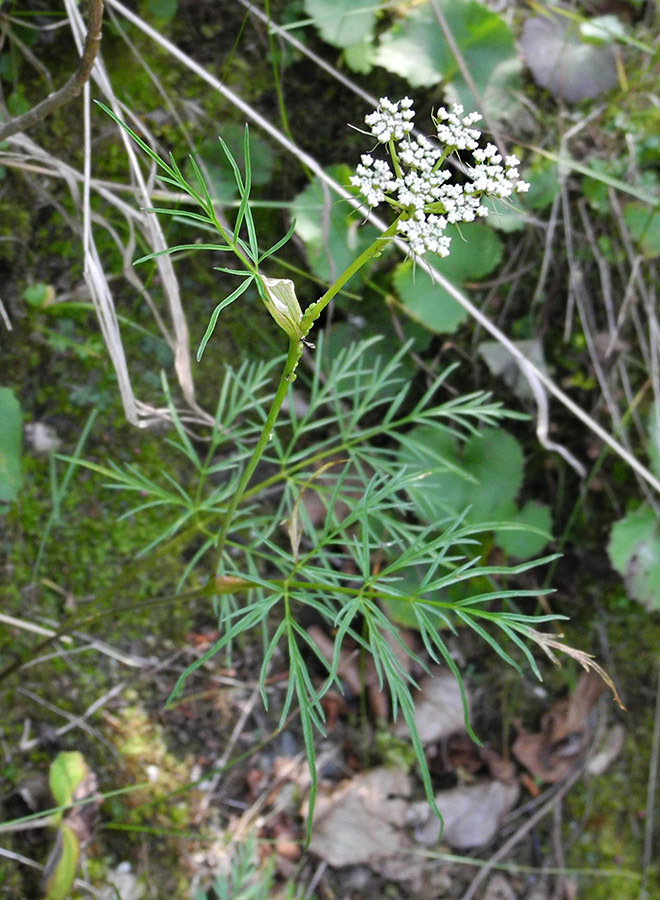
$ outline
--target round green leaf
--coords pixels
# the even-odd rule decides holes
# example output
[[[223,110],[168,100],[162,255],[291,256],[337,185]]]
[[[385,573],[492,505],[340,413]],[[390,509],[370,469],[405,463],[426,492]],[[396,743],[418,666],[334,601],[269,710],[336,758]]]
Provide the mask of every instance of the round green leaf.
[[[532,558],[540,553],[552,537],[551,532],[552,522],[549,507],[530,500],[525,506],[514,514],[511,522],[524,527],[523,530],[498,530],[495,535],[496,544],[503,549],[508,556],[521,561]]]
[[[430,330],[437,333],[451,333],[467,318],[468,312],[442,288],[432,282],[427,273],[422,270],[415,270],[412,261],[406,260],[396,268],[393,278],[394,285],[407,313],[415,320]]]
[[[476,0],[437,0],[440,6],[454,39],[484,102],[485,112],[494,117],[510,110],[520,89],[519,70],[513,36],[503,19]],[[474,99],[459,70],[452,50],[447,43],[430,3],[414,8],[382,35],[376,54],[376,62],[387,70],[407,79],[412,87],[430,87],[443,81],[446,87],[449,83],[455,96],[450,96],[449,103],[456,99],[468,108],[474,108]]]
[[[497,518],[509,518],[510,514],[507,509],[514,500],[521,486],[523,475],[523,456],[521,447],[515,437],[503,429],[497,428],[488,428],[469,438],[464,447],[462,460],[466,471],[475,479],[470,488],[470,498],[471,508],[468,514],[469,522],[491,521]]]
[[[451,238],[451,251],[448,258],[433,258],[433,267],[458,287],[467,282],[477,281],[493,270],[501,260],[503,244],[492,228],[480,223],[468,223],[460,226],[448,226],[445,234]],[[400,298],[407,312],[430,330],[439,333],[450,333],[467,318],[467,313],[448,292],[433,283],[423,271],[414,271],[411,261],[406,261],[397,267],[394,277],[394,283]]]
[[[148,5],[148,11],[153,17],[165,20],[171,20],[177,12],[178,0],[149,0]]]
[[[611,532],[608,551],[612,565],[623,576],[627,590],[632,597],[640,602],[649,610],[660,610],[660,524],[653,510],[649,506],[628,514],[614,525]]]
[[[374,0],[305,0],[305,9],[326,42],[334,46],[343,48],[361,42],[365,42],[373,38],[373,34],[378,5]]]
[[[623,212],[624,220],[633,239],[637,242],[642,253],[648,260],[660,256],[660,210],[654,210],[640,202],[630,202],[625,205]]]
[[[476,222],[459,225],[452,225],[447,227],[445,234],[451,238],[451,251],[448,257],[434,261],[434,267],[455,284],[478,281],[494,270],[501,261],[503,248],[501,240],[489,225]]]
[[[410,483],[406,489],[415,506],[418,517],[429,523],[438,521],[450,515],[463,512],[469,503],[469,477],[460,466],[456,440],[447,429],[439,425],[415,427],[407,436],[405,444],[399,450],[399,461],[408,471],[426,475],[421,480]]]

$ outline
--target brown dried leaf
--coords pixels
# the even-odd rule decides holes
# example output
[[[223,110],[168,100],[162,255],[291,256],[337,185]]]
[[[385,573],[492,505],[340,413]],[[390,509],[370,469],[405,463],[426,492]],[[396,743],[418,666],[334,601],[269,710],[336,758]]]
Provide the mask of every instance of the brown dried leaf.
[[[482,846],[489,843],[496,836],[503,818],[516,804],[521,789],[517,782],[508,783],[484,780],[473,784],[465,784],[449,790],[439,792],[434,799],[443,818],[443,828],[426,803],[414,804],[410,810],[420,826],[416,831],[417,840],[426,845],[435,844],[439,839],[457,849],[468,849]]]
[[[414,718],[421,742],[425,746],[444,739],[457,732],[465,732],[465,719],[459,686],[453,674],[445,669],[439,668],[421,681],[419,692],[414,692],[415,710]],[[399,737],[409,734],[405,722],[398,721],[395,732]]]
[[[405,822],[411,785],[406,772],[396,769],[378,768],[369,772],[358,775],[325,792],[320,788],[316,801],[310,846],[311,851],[336,867],[349,865],[374,864],[380,859],[410,848],[411,843],[399,826]],[[307,804],[300,810],[303,817],[307,816]]]
[[[513,754],[535,778],[547,783],[556,783],[564,778],[578,757],[588,745],[591,733],[589,716],[596,702],[606,687],[598,674],[589,672],[580,676],[574,693],[570,697],[555,704],[550,711],[542,717],[540,733],[533,734],[521,729],[512,749]]]

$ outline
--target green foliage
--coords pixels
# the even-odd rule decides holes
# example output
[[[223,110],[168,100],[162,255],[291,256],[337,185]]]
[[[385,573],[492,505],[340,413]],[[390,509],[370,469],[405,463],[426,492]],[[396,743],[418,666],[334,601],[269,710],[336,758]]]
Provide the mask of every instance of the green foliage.
[[[276,892],[275,855],[264,864],[259,863],[258,846],[254,833],[250,832],[245,838],[229,847],[227,852],[231,855],[229,871],[216,877],[211,888],[219,900],[293,900],[299,896],[291,885],[280,892]],[[199,893],[196,900],[207,900],[207,895]],[[315,898],[304,896],[299,900],[313,900]]]
[[[56,841],[44,869],[44,882],[45,900],[65,900],[70,894],[78,864],[80,844],[77,832],[63,816],[62,808],[53,817],[53,824],[57,825]],[[49,781],[51,792],[57,806],[64,808],[70,806],[78,796],[77,792],[89,776],[89,769],[82,754],[76,750],[69,752],[60,752],[50,766]]]
[[[520,64],[516,55],[513,35],[500,17],[476,0],[439,0],[439,4],[459,50],[476,86],[484,101],[484,109],[479,111],[495,116],[509,115],[518,103],[513,96],[520,88]],[[377,63],[407,80],[412,87],[429,87],[443,82],[452,99],[469,108],[474,108],[476,101],[461,74],[457,63],[429,3],[411,9],[402,21],[396,23],[382,35],[376,55]]]
[[[45,900],[65,900],[69,897],[75,876],[80,852],[80,845],[75,832],[70,826],[63,824],[58,827],[55,847],[44,871],[44,882]]]
[[[13,391],[6,387],[0,387],[0,421],[3,425],[0,429],[0,503],[15,502],[21,487],[22,482],[21,471],[22,417],[20,404]]]
[[[612,527],[608,548],[608,552],[613,566],[624,577],[627,590],[631,596],[652,611],[660,609],[660,524],[654,509],[647,507],[629,513]]]
[[[88,773],[88,769],[83,756],[78,750],[68,752],[60,752],[50,766],[49,777],[50,790],[57,805],[61,807],[68,807],[73,801],[74,793],[76,789]]]
[[[416,428],[407,435],[399,454],[399,462],[418,477],[405,487],[417,514],[428,523],[441,521],[448,516],[461,516],[464,523],[474,527],[475,532],[495,531],[495,542],[513,558],[528,559],[541,551],[549,539],[550,517],[549,510],[541,504],[529,503],[522,509],[516,508],[515,499],[520,489],[523,475],[523,455],[519,444],[511,434],[500,428],[487,428],[471,434],[461,447],[458,442],[456,433],[445,425],[433,424]],[[503,523],[510,524],[511,530],[502,527]]]
[[[623,212],[624,220],[634,241],[638,243],[639,248],[644,257],[648,259],[653,259],[660,256],[660,210],[654,210],[639,202],[631,202],[625,205]]]
[[[293,199],[290,212],[295,222],[295,232],[304,242],[311,271],[324,282],[332,281],[340,273],[367,247],[373,242],[378,233],[373,225],[362,225],[360,219],[349,205],[337,200],[329,192],[327,186],[315,177],[308,186]],[[347,166],[334,166],[327,169],[328,174],[342,185],[348,187],[351,172]],[[366,277],[364,270],[356,276],[356,280]],[[356,285],[349,281],[349,287]]]
[[[175,16],[178,6],[178,0],[148,0],[147,5],[147,10],[150,15],[168,22]]]
[[[145,256],[135,262],[140,263],[157,257],[192,250],[209,250],[234,254],[242,268],[215,267],[218,271],[243,278],[242,283],[215,307],[199,347],[197,357],[199,361],[212,334],[221,311],[240,297],[254,283],[269,312],[273,313],[270,295],[264,289],[259,271],[260,264],[280,249],[290,238],[293,232],[293,225],[286,235],[265,251],[260,250],[250,204],[250,195],[253,182],[248,128],[246,124],[243,136],[243,159],[242,170],[223,137],[217,138],[232,172],[240,201],[232,230],[220,224],[208,186],[196,161],[191,155],[189,162],[197,187],[193,186],[185,177],[171,154],[169,163],[160,158],[144,141],[106,106],[97,104],[128,134],[158,167],[161,181],[186,193],[202,212],[167,208],[153,208],[152,212],[168,215],[216,231],[222,240],[221,244],[187,244],[174,246]]]
[[[613,526],[608,545],[608,553],[613,567],[623,576],[628,594],[650,611],[660,610],[660,522],[656,511],[651,505],[629,510],[626,515]],[[660,403],[654,402],[650,409],[647,426],[648,450],[652,470],[657,476],[660,472]]]
[[[373,38],[378,4],[377,0],[305,0],[305,10],[311,18],[325,41],[337,47],[346,48],[352,45],[369,42]]]
[[[217,140],[204,142],[199,148],[198,154],[208,181],[210,190],[214,198],[222,202],[228,202],[240,195],[236,182],[233,167]],[[251,181],[253,186],[257,187],[267,184],[272,176],[274,164],[273,154],[269,145],[257,135],[250,138]],[[242,177],[245,177],[245,169],[242,159],[244,136],[243,128],[229,125],[223,131],[223,140],[239,167]],[[194,165],[190,161],[184,170],[188,181],[194,181],[196,177]]]
[[[176,435],[171,442],[194,473],[190,486],[165,469],[157,479],[145,475],[138,466],[83,464],[108,478],[112,486],[140,496],[140,502],[127,515],[159,509],[166,527],[142,552],[162,553],[171,541],[196,541],[176,589],[181,592],[201,564],[208,572],[207,584],[187,590],[187,596],[214,597],[220,637],[177,681],[169,701],[178,696],[190,674],[218,652],[230,653],[233,645],[254,629],[261,630],[264,650],[258,678],[263,701],[267,706],[266,678],[276,650],[288,658],[289,682],[280,715],[280,727],[297,707],[312,780],[307,828],[309,839],[316,787],[315,732],[324,728],[323,697],[333,685],[341,686],[337,669],[345,641],[372,658],[381,688],[389,692],[394,719],[400,713],[406,722],[429,802],[435,808],[431,779],[414,719],[413,681],[392,648],[398,643],[418,667],[425,668],[424,659],[402,641],[388,609],[405,606],[431,661],[446,663],[457,678],[468,716],[461,676],[445,642],[444,628],[469,627],[515,670],[521,670],[505,643],[522,652],[535,674],[541,677],[527,641],[544,641],[536,626],[557,617],[528,615],[509,608],[508,601],[537,595],[538,591],[498,586],[497,576],[523,574],[531,563],[508,567],[481,566],[478,535],[486,529],[527,531],[524,548],[511,544],[511,555],[532,553],[534,526],[541,514],[535,506],[525,508],[517,525],[509,523],[518,513],[514,501],[522,476],[522,454],[513,437],[492,427],[506,414],[488,396],[477,392],[438,404],[436,398],[451,370],[438,375],[418,398],[402,365],[408,345],[386,359],[371,354],[375,339],[345,347],[313,372],[304,410],[298,410],[291,392],[305,338],[324,307],[353,276],[386,249],[397,229],[398,219],[376,238],[354,228],[343,208],[326,204],[320,184],[313,184],[293,203],[307,247],[319,249],[315,270],[333,279],[329,289],[302,314],[291,281],[264,277],[258,267],[284,244],[296,227],[264,253],[260,252],[250,206],[252,174],[247,128],[243,145],[243,171],[224,140],[219,140],[234,176],[240,200],[233,228],[220,223],[197,162],[190,160],[197,187],[188,182],[172,157],[166,163],[127,127],[118,121],[158,167],[162,181],[184,191],[202,211],[155,210],[219,232],[222,244],[178,245],[160,253],[199,249],[233,253],[243,268],[219,270],[245,279],[213,312],[200,349],[201,354],[221,310],[255,282],[268,309],[289,337],[289,349],[274,396],[270,385],[271,362],[226,370],[209,447],[202,455],[192,443],[163,382]],[[474,522],[458,503],[425,521],[419,490],[438,455],[418,437],[432,432],[447,442],[466,441],[463,459],[449,466],[480,487],[473,500]],[[477,241],[477,263],[461,256],[445,270],[452,278],[478,277],[498,263],[502,247],[494,233],[478,225],[464,227]],[[325,659],[302,624],[310,616],[334,636],[333,659]],[[312,516],[304,500],[314,491],[322,511]],[[278,415],[288,394],[289,422],[278,425]],[[487,428],[487,453],[479,442],[478,425]],[[466,596],[461,585],[479,584],[478,593]],[[258,462],[271,473],[255,483]],[[401,465],[412,446],[416,465]],[[279,523],[287,523],[288,547]],[[324,361],[322,338],[317,353]]]
[[[393,278],[394,284],[405,309],[412,317],[430,330],[439,333],[453,332],[467,317],[467,311],[446,291],[433,283],[425,272],[416,270],[412,262],[407,260],[398,265]],[[467,223],[460,226],[448,226],[445,233],[452,238],[451,255],[442,259],[434,259],[433,266],[459,289],[466,282],[477,281],[493,270],[500,262],[503,248],[500,239],[489,226],[478,223]]]
[[[461,679],[438,626],[462,624],[475,630],[504,659],[518,669],[518,664],[501,643],[505,638],[521,649],[537,674],[536,663],[520,637],[532,637],[532,627],[549,619],[490,608],[504,598],[517,597],[521,602],[536,591],[500,589],[491,579],[501,572],[512,576],[529,568],[529,563],[503,570],[478,565],[480,560],[464,555],[484,526],[475,526],[446,511],[427,525],[414,523],[420,471],[401,467],[401,452],[418,428],[449,428],[456,437],[474,434],[479,422],[491,427],[504,413],[487,395],[475,394],[438,404],[435,398],[449,373],[443,373],[417,401],[400,366],[406,349],[387,359],[366,355],[374,340],[347,347],[333,357],[323,378],[318,370],[309,385],[305,411],[299,413],[291,400],[288,426],[275,428],[262,458],[269,475],[251,486],[229,525],[218,576],[209,589],[217,595],[221,638],[180,677],[171,695],[176,698],[190,673],[219,651],[228,652],[240,636],[256,628],[262,631],[265,650],[260,671],[263,703],[269,702],[265,687],[271,661],[277,647],[288,657],[289,685],[280,718],[282,724],[297,703],[310,767],[314,773],[314,732],[323,725],[322,696],[338,682],[337,667],[342,644],[349,640],[373,658],[382,685],[391,694],[394,716],[400,711],[411,730],[413,744],[430,802],[433,793],[414,723],[413,683],[403,670],[385,634],[400,644],[395,623],[384,610],[391,599],[406,605],[433,661],[444,660]],[[269,404],[271,363],[250,364],[226,373],[217,409],[218,427],[203,458],[191,443],[170,402],[176,433],[171,445],[190,462],[197,482],[186,488],[166,471],[159,481],[144,476],[136,466],[84,464],[109,479],[111,485],[141,496],[141,502],[126,515],[159,506],[167,527],[145,552],[199,521],[206,536],[182,574],[179,589],[192,577],[193,569],[216,555],[217,529],[210,524],[228,513],[248,451],[260,432]],[[333,661],[325,661],[301,623],[311,614],[336,636]],[[446,587],[485,578],[488,586],[475,597],[446,600]],[[324,511],[319,521],[308,513],[304,499],[312,491],[319,495]],[[374,571],[373,559],[387,547],[387,564]],[[265,491],[278,498],[273,509],[260,500]],[[281,523],[286,521],[290,546],[284,544]],[[415,583],[405,578],[413,568],[420,573]],[[409,648],[405,648],[419,666],[425,663]],[[325,672],[320,685],[311,672]],[[484,625],[500,632],[500,639],[485,630]],[[222,472],[222,482],[212,482]]]

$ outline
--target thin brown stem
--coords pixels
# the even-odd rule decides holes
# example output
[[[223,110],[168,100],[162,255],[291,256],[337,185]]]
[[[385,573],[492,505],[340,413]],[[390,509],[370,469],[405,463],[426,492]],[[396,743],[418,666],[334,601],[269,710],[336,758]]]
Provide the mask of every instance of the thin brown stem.
[[[25,113],[11,119],[0,126],[0,141],[20,132],[24,132],[35,125],[56,109],[62,106],[71,99],[79,94],[91,74],[101,38],[101,28],[103,12],[103,0],[89,0],[87,33],[80,61],[76,70],[63,86]]]

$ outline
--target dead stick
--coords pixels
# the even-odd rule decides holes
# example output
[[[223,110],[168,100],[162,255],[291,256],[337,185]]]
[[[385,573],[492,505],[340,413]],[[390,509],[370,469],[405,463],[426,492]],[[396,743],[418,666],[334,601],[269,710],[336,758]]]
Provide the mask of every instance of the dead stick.
[[[101,27],[103,12],[103,0],[89,0],[88,19],[88,27],[82,54],[78,67],[65,84],[58,90],[52,93],[42,101],[25,113],[10,120],[0,126],[0,141],[20,132],[24,132],[39,122],[52,112],[79,94],[91,74],[101,37]]]

